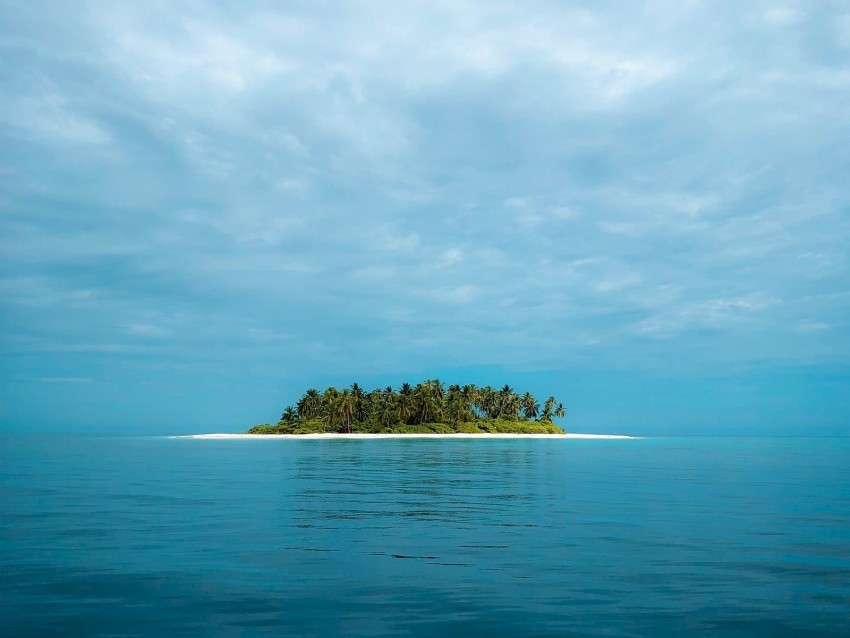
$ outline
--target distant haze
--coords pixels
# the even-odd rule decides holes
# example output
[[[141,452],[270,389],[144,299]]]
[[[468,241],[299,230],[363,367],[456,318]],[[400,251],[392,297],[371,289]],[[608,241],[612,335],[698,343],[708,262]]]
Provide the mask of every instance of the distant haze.
[[[1,429],[154,432],[236,431],[272,419],[308,387],[344,386],[356,381],[369,388],[439,377],[444,383],[509,384],[564,401],[567,430],[588,432],[850,434],[850,4],[843,2],[365,2],[361,3],[21,2],[0,1],[0,243],[0,369]]]

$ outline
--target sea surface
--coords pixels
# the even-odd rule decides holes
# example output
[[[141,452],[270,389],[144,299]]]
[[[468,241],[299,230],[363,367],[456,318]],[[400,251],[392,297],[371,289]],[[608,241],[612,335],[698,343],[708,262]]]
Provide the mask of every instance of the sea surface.
[[[850,438],[650,438],[635,440],[200,440],[159,437],[106,437],[9,435],[2,436],[2,523],[0,527],[0,632],[4,636],[654,636],[850,636]]]

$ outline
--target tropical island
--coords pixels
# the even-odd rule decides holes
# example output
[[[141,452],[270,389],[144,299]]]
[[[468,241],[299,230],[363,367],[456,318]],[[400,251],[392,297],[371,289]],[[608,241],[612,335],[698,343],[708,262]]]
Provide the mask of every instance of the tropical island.
[[[449,385],[447,389],[439,380],[427,380],[415,385],[404,383],[396,390],[391,386],[366,392],[357,382],[342,390],[331,387],[322,392],[314,388],[308,389],[295,405],[286,407],[277,424],[259,424],[249,429],[245,434],[317,434],[321,433],[372,434],[540,434],[564,435],[565,431],[552,422],[552,418],[564,418],[564,405],[551,396],[542,404],[528,392],[521,394],[506,384],[499,391],[491,386],[479,388],[474,385]]]

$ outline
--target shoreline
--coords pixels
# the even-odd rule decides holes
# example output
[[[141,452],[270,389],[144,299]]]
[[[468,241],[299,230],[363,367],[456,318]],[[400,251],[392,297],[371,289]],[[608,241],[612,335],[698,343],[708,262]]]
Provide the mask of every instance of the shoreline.
[[[625,435],[609,434],[583,434],[579,433],[551,434],[488,433],[476,434],[459,433],[445,434],[438,433],[426,434],[380,433],[322,433],[300,434],[245,434],[212,433],[208,434],[176,435],[168,438],[195,439],[215,439],[219,440],[236,439],[276,439],[290,440],[309,439],[313,440],[360,439],[406,439],[413,438],[436,439],[520,439],[614,439],[618,440],[642,438]]]

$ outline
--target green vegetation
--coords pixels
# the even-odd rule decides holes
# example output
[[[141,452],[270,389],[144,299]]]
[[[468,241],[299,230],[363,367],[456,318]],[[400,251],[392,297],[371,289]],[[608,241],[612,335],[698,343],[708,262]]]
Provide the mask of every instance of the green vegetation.
[[[552,419],[565,417],[564,406],[551,395],[542,405],[529,393],[519,394],[506,384],[500,391],[489,386],[480,389],[473,385],[451,385],[446,388],[437,380],[428,380],[413,386],[405,382],[398,390],[388,387],[367,392],[357,383],[342,390],[331,387],[324,391],[309,389],[296,404],[285,409],[277,425],[265,424],[257,425],[247,430],[249,434],[303,434],[325,432],[356,433],[400,433],[404,434],[455,433],[483,434],[488,433],[563,434],[564,430],[552,423]]]

